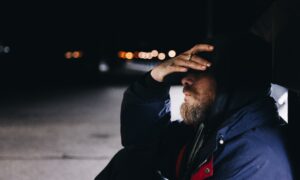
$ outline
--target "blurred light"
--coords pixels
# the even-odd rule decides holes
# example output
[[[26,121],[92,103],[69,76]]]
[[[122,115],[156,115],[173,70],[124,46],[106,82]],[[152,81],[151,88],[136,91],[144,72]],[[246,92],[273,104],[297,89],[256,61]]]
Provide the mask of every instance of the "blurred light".
[[[130,60],[133,59],[133,55],[134,56],[132,52],[127,52],[125,55],[126,58]]]
[[[144,59],[146,58],[146,53],[144,52],[139,52],[139,55],[138,53],[139,58]]]
[[[110,68],[109,69],[109,65],[105,62],[101,61],[100,63],[99,61],[99,64],[98,68],[100,72],[108,72]]]
[[[148,59],[152,59],[153,57],[151,53],[149,53],[149,55]]]
[[[172,58],[176,56],[176,52],[174,50],[170,50],[168,53],[169,57],[171,57]]]
[[[81,52],[79,51],[74,51],[72,55],[74,59],[75,58],[76,59],[81,57]]]
[[[152,50],[151,53],[152,57],[157,57],[159,53],[158,52],[157,50]]]
[[[152,59],[152,54],[150,53],[145,53],[145,59]]]
[[[137,59],[138,57],[139,59],[139,52],[136,51],[136,53],[135,51],[133,57]]]
[[[65,58],[67,59],[71,59],[72,57],[72,52],[69,51],[65,53]]]
[[[124,59],[125,59],[125,56],[126,52],[124,51],[119,51],[118,53],[118,57]]]
[[[11,47],[7,46],[6,47],[5,46],[3,50],[4,52],[5,53],[9,53],[10,52],[10,48]]]
[[[160,60],[164,60],[166,57],[165,53],[159,53],[158,56],[159,61]]]

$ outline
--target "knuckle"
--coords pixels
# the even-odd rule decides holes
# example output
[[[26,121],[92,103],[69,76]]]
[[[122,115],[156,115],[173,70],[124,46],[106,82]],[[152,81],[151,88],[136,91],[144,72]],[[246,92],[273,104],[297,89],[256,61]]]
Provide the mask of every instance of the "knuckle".
[[[177,64],[178,62],[179,64],[179,59],[177,58],[176,57],[173,61],[173,63]]]
[[[173,63],[169,64],[167,67],[168,69],[173,67],[174,66],[176,65]]]
[[[191,64],[191,62],[189,61],[184,61],[184,64],[188,66],[192,65]]]
[[[168,70],[172,69],[173,65],[172,64],[168,66],[165,68]]]
[[[177,59],[184,59],[186,55],[187,54],[180,54]]]
[[[174,61],[172,63],[173,66],[179,63],[179,60],[178,59],[174,59]]]
[[[200,44],[195,44],[197,45],[194,45],[193,49],[197,49],[198,48]]]
[[[192,66],[196,64],[194,61],[187,61],[188,65]]]

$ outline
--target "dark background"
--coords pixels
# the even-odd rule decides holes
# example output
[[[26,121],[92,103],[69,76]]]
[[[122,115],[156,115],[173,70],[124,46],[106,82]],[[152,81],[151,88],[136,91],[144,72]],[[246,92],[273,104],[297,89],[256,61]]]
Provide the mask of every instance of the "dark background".
[[[230,32],[252,31],[266,40],[273,46],[273,58],[270,62],[272,69],[273,82],[289,89],[289,124],[287,136],[296,173],[300,166],[299,149],[297,139],[299,125],[300,79],[299,63],[300,41],[300,6],[298,0],[224,0],[170,1],[145,0],[143,1],[62,1],[58,2],[30,1],[0,1],[0,46],[9,46],[9,53],[0,52],[0,96],[3,108],[10,104],[14,109],[21,99],[33,100],[38,102],[46,94],[64,94],[67,90],[85,88],[85,90],[96,86],[106,87],[110,84],[127,85],[139,77],[142,73],[133,73],[126,70],[126,61],[119,59],[117,55],[118,51],[150,51],[155,48],[164,51],[174,49],[179,53],[188,49],[205,38]],[[69,60],[64,57],[65,52],[79,50],[84,54],[81,59]],[[112,68],[108,73],[100,73],[98,67],[100,62],[104,61]],[[140,62],[145,65],[158,63],[158,60],[144,61],[135,60],[131,62]],[[19,120],[23,122],[24,118],[21,114]],[[19,112],[13,112],[12,115],[19,115]],[[27,110],[20,107],[20,112]],[[9,113],[2,109],[1,113]],[[6,115],[3,119],[9,119]]]
[[[179,2],[167,1],[142,1],[138,2],[128,1],[109,1],[89,2],[85,1],[69,2],[64,1],[58,2],[1,2],[2,12],[0,35],[0,42],[10,45],[10,53],[0,57],[1,79],[9,84],[28,83],[32,82],[39,84],[50,82],[77,82],[95,79],[99,78],[98,64],[101,59],[105,59],[115,66],[122,64],[117,58],[117,52],[121,50],[150,50],[156,48],[163,50],[174,49],[181,52],[200,42],[205,37],[228,32],[248,31],[260,17],[271,5],[272,0],[239,1],[235,0],[229,1],[212,1],[200,0]],[[69,50],[83,50],[83,57],[81,61],[69,61],[64,58],[64,53]]]

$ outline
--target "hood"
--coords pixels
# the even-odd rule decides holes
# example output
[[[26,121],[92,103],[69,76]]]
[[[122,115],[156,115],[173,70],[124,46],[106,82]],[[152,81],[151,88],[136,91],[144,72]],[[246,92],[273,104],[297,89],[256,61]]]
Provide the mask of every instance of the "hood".
[[[228,114],[222,118],[226,118],[220,123],[217,133],[217,139],[221,138],[226,141],[254,128],[257,127],[268,124],[279,124],[277,125],[284,123],[280,119],[278,114],[274,99],[268,96],[260,97],[244,105]]]
[[[239,33],[218,35],[212,38],[204,40],[200,43],[210,44],[214,46],[214,50],[211,52],[203,52],[194,54],[195,56],[199,56],[206,59],[212,63],[212,66],[205,71],[191,70],[191,69],[185,72],[172,73],[165,77],[164,82],[170,85],[181,85],[181,79],[189,73],[209,73],[216,79],[219,89],[222,90],[227,88],[240,86],[241,87],[257,87],[262,86],[271,81],[272,67],[272,50],[271,45],[266,42],[259,37],[249,32],[245,32],[243,33]]]

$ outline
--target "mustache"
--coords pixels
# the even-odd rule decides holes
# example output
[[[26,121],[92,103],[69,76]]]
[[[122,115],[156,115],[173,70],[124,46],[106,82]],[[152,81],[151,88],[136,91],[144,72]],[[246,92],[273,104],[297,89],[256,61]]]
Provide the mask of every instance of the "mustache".
[[[196,93],[195,89],[190,86],[184,86],[183,91],[183,93],[187,93],[193,96],[194,95],[196,95]]]

